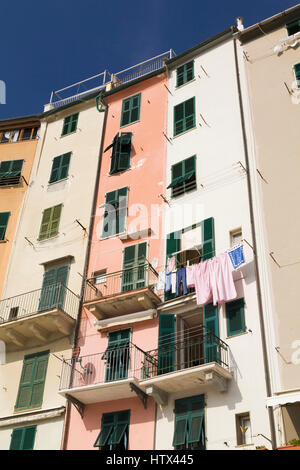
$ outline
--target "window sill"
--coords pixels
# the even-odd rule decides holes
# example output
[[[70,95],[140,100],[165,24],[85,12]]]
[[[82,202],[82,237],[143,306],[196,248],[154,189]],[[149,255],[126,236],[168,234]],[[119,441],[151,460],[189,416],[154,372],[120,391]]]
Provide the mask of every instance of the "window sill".
[[[140,118],[139,120],[132,122],[122,126],[120,124],[120,129],[122,129],[126,127],[130,126],[139,122],[140,122]]]
[[[121,170],[115,173],[109,173],[105,174],[109,177],[112,177],[118,175],[120,175],[132,169],[130,166],[129,168],[125,170]]]
[[[195,76],[194,78],[183,84],[179,86],[177,86],[175,87],[175,91],[182,88],[187,85],[191,83],[196,81],[196,80]]]
[[[41,243],[46,242],[50,240],[52,240],[59,237],[59,234],[56,235],[48,238],[43,239],[39,239],[38,237],[37,242]]]
[[[16,409],[14,411],[14,414],[16,414],[28,412],[32,412],[37,410],[41,410],[42,408],[42,406],[38,407],[32,408],[28,408]]]
[[[30,139],[22,140],[18,140],[14,142],[13,141],[9,142],[0,142],[0,145],[5,144],[12,144],[21,143],[34,141],[38,140],[37,138],[35,139]]]
[[[172,196],[171,194],[171,199],[177,199],[188,194],[192,193],[193,191],[197,191],[197,185],[196,187],[186,191],[180,194]],[[171,189],[172,191],[172,188],[168,188]]]
[[[109,236],[103,237],[101,235],[100,240],[106,240],[114,237],[119,238],[120,236],[125,234],[126,236],[126,229],[125,231],[114,234]]]
[[[250,444],[240,444],[235,446],[235,448],[240,448],[254,446],[254,444],[252,443],[248,443]]]
[[[243,331],[245,332],[238,333],[231,336],[227,336],[226,339],[227,340],[233,338],[237,338],[235,337],[241,336],[249,333],[247,332],[249,331]]]
[[[76,133],[77,131],[77,129],[74,131],[60,136],[60,138],[63,138]]]
[[[183,132],[172,137],[172,141],[173,140],[177,138],[182,136],[183,135],[187,134],[187,133],[192,131],[196,129],[197,128],[196,124],[194,127]]]
[[[65,177],[67,178],[62,179],[52,182],[48,182],[48,187],[51,186],[52,186],[58,183],[63,182],[69,179],[69,177]]]
[[[2,243],[6,243],[9,241],[6,239],[4,240],[0,240],[0,244]]]

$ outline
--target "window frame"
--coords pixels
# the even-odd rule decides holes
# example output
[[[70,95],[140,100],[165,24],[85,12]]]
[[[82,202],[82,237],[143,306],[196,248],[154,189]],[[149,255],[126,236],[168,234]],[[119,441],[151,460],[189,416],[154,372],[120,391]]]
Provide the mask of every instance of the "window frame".
[[[227,336],[229,338],[240,335],[241,334],[246,333],[247,329],[246,327],[245,314],[245,301],[243,297],[230,302],[225,303],[226,316],[226,320]],[[241,320],[242,328],[238,330],[232,331],[230,327],[230,321],[229,314],[232,312],[228,311],[230,312],[227,311],[235,304],[240,304],[240,308],[242,308],[242,318]]]
[[[128,198],[129,186],[124,186],[126,187],[119,188],[115,190],[107,192],[105,195],[105,204],[104,202],[105,211],[103,217],[103,223],[101,239],[109,238],[120,234],[126,232],[126,222],[128,206]],[[106,220],[110,224],[109,216],[110,212],[106,210],[106,206],[116,204],[114,203],[118,202],[118,207],[113,210],[114,214],[119,216],[115,220],[115,229],[114,233],[108,232],[110,233],[104,233],[105,223],[106,225]],[[109,201],[107,201],[107,196],[113,192],[117,193],[117,199]],[[120,220],[120,213],[124,212],[124,219],[121,227]],[[120,207],[120,198],[122,202],[126,200],[126,205]],[[120,195],[120,191],[126,190],[126,196],[121,194],[121,198]]]
[[[196,103],[195,96],[193,97],[188,99],[174,106],[173,111],[173,136],[174,138],[186,132],[195,128],[196,128]],[[189,102],[192,101],[193,105],[193,114],[186,115],[186,106],[188,102]],[[183,117],[180,119],[176,119],[176,110],[179,106],[183,106],[183,110],[182,113]],[[182,122],[182,129],[180,132],[176,132],[176,127],[181,120]],[[193,116],[192,126],[187,127],[187,119],[191,118]]]
[[[79,116],[79,112],[68,115],[64,118],[61,136],[62,137],[72,133],[75,133],[77,130]],[[76,128],[72,129],[73,123],[75,120],[75,127]],[[70,119],[70,121],[66,122],[67,119]],[[77,118],[75,119],[74,120],[74,115]]]
[[[24,164],[24,159],[19,159],[15,160],[8,160],[0,161],[0,173],[1,171],[1,165],[7,163],[9,163],[10,169],[7,171],[8,175],[6,176],[1,177],[1,173],[0,176],[0,187],[5,186],[12,186],[20,184],[21,177]],[[20,165],[20,170],[13,170],[13,166],[14,166],[16,162],[21,162]],[[2,180],[4,180],[4,183],[5,183],[5,179],[6,179],[10,180],[6,183],[7,184],[2,184]],[[20,174],[13,175],[9,175],[12,173],[18,173]]]
[[[197,189],[196,159],[196,155],[187,158],[171,166],[171,170],[172,180],[170,184],[167,189],[171,188],[172,192],[171,197],[174,198],[181,196],[193,190]],[[190,161],[193,160],[193,167],[194,167],[193,171],[186,171],[186,162]],[[181,177],[174,177],[175,169],[180,166],[181,164]],[[175,187],[173,184],[176,179],[181,179]],[[189,178],[186,176],[191,173]],[[189,180],[193,177],[192,181]]]
[[[38,239],[38,241],[43,241],[54,237],[58,235],[59,233],[59,227],[61,219],[63,205],[62,203],[55,206],[49,207],[51,208],[46,208],[43,212],[40,228]],[[46,225],[46,222],[42,222],[46,219],[45,213],[50,210],[50,214],[49,219],[47,226],[47,230],[42,232],[42,229],[43,225]],[[54,219],[54,212],[56,208],[57,208],[60,207],[59,215],[58,217]],[[57,226],[54,232],[53,225],[53,224],[57,222]],[[46,236],[41,236],[44,235]]]
[[[300,31],[300,18],[298,18],[286,24],[286,27],[288,36],[294,35],[295,34]],[[290,33],[289,28],[291,28],[296,25],[298,25],[299,28],[297,32],[296,30],[296,33]]]
[[[35,441],[37,429],[37,425],[31,425],[33,426],[28,426],[16,428],[15,427],[12,431],[11,437],[10,446],[9,450],[33,450],[34,448]],[[29,431],[33,431],[32,440],[32,446],[29,447],[31,448],[24,448],[24,444],[26,437],[26,432],[28,432]],[[22,431],[20,442],[19,449],[12,448],[14,443],[13,438],[14,440],[14,433],[15,435],[18,431]]]
[[[295,77],[296,82],[297,84],[297,88],[300,89],[300,62],[296,64],[294,64],[293,69]]]
[[[71,161],[72,152],[67,152],[65,153],[57,156],[53,158],[52,163],[52,165],[49,179],[48,184],[53,184],[68,178],[69,174],[70,163]],[[55,162],[55,161],[59,161],[56,159],[60,159],[58,168],[54,168]],[[68,163],[63,165],[64,157],[68,157]],[[66,173],[66,175],[62,177],[62,172],[65,167],[67,168]],[[51,179],[53,178],[53,174],[56,170],[57,171],[57,175],[56,179]]]
[[[236,438],[237,446],[242,446],[251,445],[253,440],[252,437],[252,432],[251,417],[250,412],[243,412],[245,413],[240,413],[235,415],[236,423]],[[242,433],[240,427],[242,424],[242,420],[246,418],[249,419],[250,423],[250,441],[248,444],[245,440],[245,433]]]
[[[9,221],[11,214],[10,210],[5,212],[0,212],[0,215],[6,214],[7,219],[5,224],[0,225],[0,242],[5,242],[6,240],[5,236],[6,236],[7,229]],[[3,231],[3,235],[1,235],[1,231]]]
[[[205,398],[204,394],[193,396],[175,400],[174,405],[174,429],[172,445],[175,450],[189,450],[204,449],[206,448],[205,413]],[[182,421],[186,421],[184,437],[183,443],[176,443],[175,438],[177,428],[175,424]],[[199,440],[191,440],[192,424],[194,418],[200,418],[199,435]],[[201,434],[204,433],[204,439],[201,445]],[[199,408],[193,409],[196,403],[199,403]],[[193,444],[199,444],[194,447]]]
[[[176,88],[178,88],[195,79],[194,71],[194,59],[176,68]],[[187,70],[187,66],[190,64],[192,64],[192,77],[189,79],[187,78],[189,70]],[[181,75],[183,75],[183,83],[179,84],[178,83],[180,74]],[[179,68],[180,69],[183,68],[183,72],[179,72]]]
[[[130,419],[130,410],[122,410],[115,412],[102,414],[100,431],[94,444],[93,447],[98,447],[100,450],[128,450],[129,437]],[[111,441],[116,438],[116,434],[118,427],[123,427],[123,431],[118,441],[113,443]],[[103,445],[101,445],[101,437],[103,436],[105,428],[108,428]],[[124,439],[124,448],[122,449],[121,440]],[[127,414],[126,418],[122,419],[122,413],[124,416],[126,412]]]
[[[141,92],[124,99],[123,98],[122,104],[121,117],[120,124],[120,128],[122,128],[129,125],[139,121],[140,120],[141,102]],[[132,111],[137,108],[138,109],[137,113],[137,117],[135,120],[131,120]],[[128,122],[124,123],[123,124],[124,117],[124,113],[129,111],[129,117],[130,115]],[[132,106],[133,100],[138,97],[138,105],[135,107]],[[127,110],[124,109],[126,105],[127,102],[129,102],[129,109]]]

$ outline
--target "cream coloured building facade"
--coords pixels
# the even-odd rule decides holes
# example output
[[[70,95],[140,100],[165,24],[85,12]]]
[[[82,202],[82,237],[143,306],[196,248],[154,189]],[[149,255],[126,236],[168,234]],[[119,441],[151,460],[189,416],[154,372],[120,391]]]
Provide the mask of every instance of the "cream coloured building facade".
[[[71,355],[79,306],[95,189],[105,113],[98,113],[94,96],[62,107],[49,109],[41,115],[41,130],[30,180],[12,249],[0,303],[2,321],[0,325],[0,338],[6,345],[5,363],[0,366],[0,446],[3,450],[18,447],[20,442],[28,448],[41,449],[60,449],[67,401],[58,394],[62,358]]]

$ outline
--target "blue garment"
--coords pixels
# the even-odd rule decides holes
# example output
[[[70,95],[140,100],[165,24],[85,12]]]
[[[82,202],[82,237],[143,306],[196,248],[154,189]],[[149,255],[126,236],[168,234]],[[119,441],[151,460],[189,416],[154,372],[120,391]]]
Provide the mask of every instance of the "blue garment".
[[[186,268],[184,267],[180,268],[179,268],[176,273],[176,297],[180,296],[180,284],[182,281],[184,295],[186,295],[188,293],[186,280]]]
[[[172,287],[172,271],[167,271],[166,274],[166,279],[165,292],[167,292],[171,291]]]
[[[238,245],[229,250],[228,252],[231,262],[235,270],[236,269],[242,264],[245,263],[244,255],[243,250],[243,245]]]

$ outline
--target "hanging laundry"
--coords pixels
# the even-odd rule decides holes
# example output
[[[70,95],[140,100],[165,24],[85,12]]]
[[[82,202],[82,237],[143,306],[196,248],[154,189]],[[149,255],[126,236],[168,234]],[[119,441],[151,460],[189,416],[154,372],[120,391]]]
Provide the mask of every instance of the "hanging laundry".
[[[166,276],[166,272],[164,271],[160,271],[158,274],[156,289],[159,290],[164,290],[165,288]]]
[[[194,276],[194,269],[195,265],[191,265],[186,267],[186,278],[187,288],[190,288],[195,287]]]
[[[165,292],[170,292],[172,289],[172,271],[168,272],[167,270],[165,280],[166,280],[165,287]]]
[[[212,295],[212,290],[210,281],[210,277],[209,266],[208,261],[205,261],[198,264],[194,265],[194,280],[196,295],[196,301],[198,305],[202,305],[208,302]]]
[[[171,281],[171,290],[172,294],[175,294],[176,292],[176,271],[174,271],[172,272]]]
[[[183,294],[185,295],[189,292],[187,291],[186,272],[186,268],[184,267],[182,267],[178,269],[176,273],[176,297],[178,297],[181,295],[180,292],[180,287],[182,281],[183,290]]]
[[[243,245],[241,244],[234,246],[232,249],[228,250],[228,254],[230,258],[233,268],[236,269],[242,264],[245,263],[244,255],[243,250]]]
[[[232,274],[232,269],[229,258],[227,253],[223,253],[218,256],[208,260],[209,271],[210,279],[210,283],[212,291],[213,299],[213,304],[216,305],[220,302],[229,301],[235,299],[237,296]]]
[[[169,257],[167,261],[167,271],[170,272],[175,270],[175,256],[171,256],[173,257]]]

